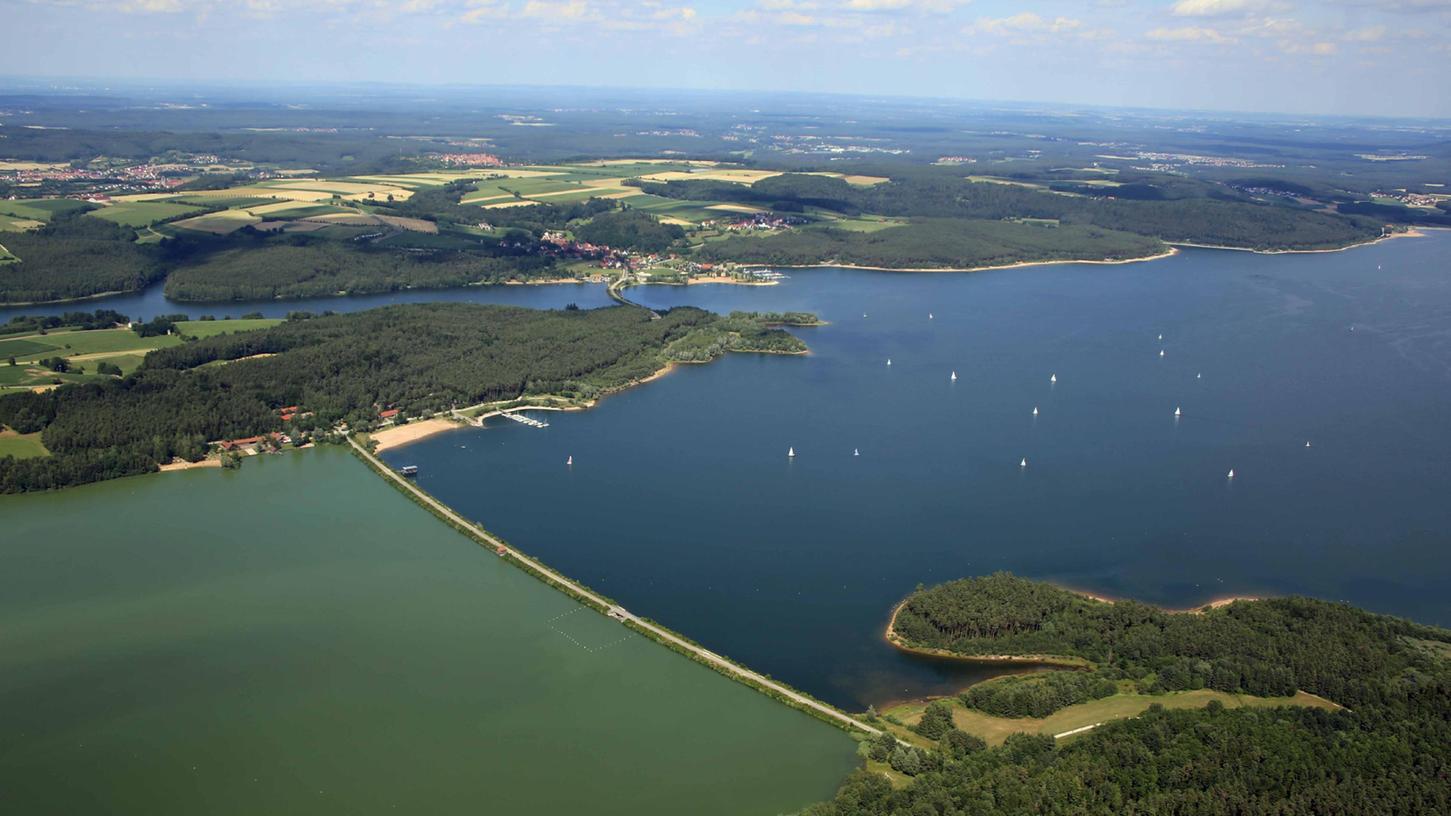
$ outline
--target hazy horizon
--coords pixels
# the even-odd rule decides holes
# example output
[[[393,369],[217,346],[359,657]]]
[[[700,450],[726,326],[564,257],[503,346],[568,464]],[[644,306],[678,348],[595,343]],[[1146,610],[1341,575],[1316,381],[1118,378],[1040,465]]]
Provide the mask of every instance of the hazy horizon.
[[[43,82],[271,84],[389,83],[405,87],[574,87],[582,89],[837,94],[987,102],[1291,115],[1451,118],[1451,94],[1443,80],[1451,66],[1451,0],[1197,0],[1004,3],[996,0],[713,0],[693,3],[605,0],[334,0],[306,4],[297,0],[126,0],[109,4],[81,0],[0,0],[14,31],[26,31],[0,54],[0,74]]]

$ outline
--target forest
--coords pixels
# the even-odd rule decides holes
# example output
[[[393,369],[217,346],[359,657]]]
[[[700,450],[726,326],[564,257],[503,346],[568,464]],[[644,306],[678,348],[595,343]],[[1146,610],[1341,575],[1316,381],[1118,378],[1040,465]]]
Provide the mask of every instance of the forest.
[[[1167,249],[1160,241],[1138,235],[1093,227],[1041,225],[1002,221],[955,219],[917,219],[907,224],[866,232],[827,227],[780,232],[766,237],[734,236],[706,244],[695,253],[700,260],[783,265],[806,265],[828,263],[895,268],[965,268],[1006,265],[1019,262],[1081,259],[1085,258],[1124,259],[1148,257]]]
[[[149,353],[138,371],[122,379],[0,396],[0,423],[24,434],[39,431],[51,456],[28,459],[0,458],[0,493],[42,490],[150,471],[176,457],[194,461],[207,454],[207,443],[275,431],[326,432],[343,420],[353,430],[373,427],[383,408],[398,408],[404,416],[418,416],[477,403],[548,393],[587,401],[653,374],[671,361],[703,362],[730,351],[800,352],[804,343],[743,313],[724,318],[695,308],[681,307],[659,315],[634,307],[552,311],[453,303],[401,305],[348,314],[293,319],[268,329],[215,336]],[[296,405],[303,409],[290,423],[281,420],[277,408]]]
[[[3,241],[5,247],[21,260],[0,266],[0,303],[24,303],[74,299],[105,292],[135,292],[165,275],[163,259],[156,248],[137,244],[134,230],[96,218],[85,217],[80,210],[56,215],[50,223],[30,232],[6,232]]]
[[[316,297],[340,293],[367,294],[414,288],[445,288],[553,275],[553,262],[540,256],[500,257],[483,250],[445,250],[409,253],[330,240],[291,236],[280,239],[234,239],[221,250],[202,254],[176,267],[166,279],[165,294],[171,300],[201,302]]]
[[[1014,715],[1044,689],[1053,688],[1064,698],[1101,695],[1110,676],[1155,675],[1160,688],[1204,687],[1271,695],[1304,688],[1345,707],[1335,711],[1304,707],[1227,708],[1216,701],[1202,709],[1168,710],[1156,705],[1137,718],[1108,723],[1070,740],[1018,733],[991,750],[955,729],[940,715],[931,721],[941,748],[932,752],[874,739],[864,750],[914,778],[911,785],[896,790],[882,775],[853,772],[832,800],[806,809],[807,816],[883,816],[1025,814],[1223,814],[1442,813],[1451,808],[1451,632],[1346,606],[1301,598],[1238,602],[1196,613],[1170,613],[1135,602],[1100,603],[1058,588],[1001,573],[917,591],[896,615],[896,629],[909,643],[975,654],[1059,654],[1092,659],[1097,670],[991,681],[983,693],[966,692],[963,701]]]
[[[699,200],[725,200],[794,212],[813,207],[849,215],[867,213],[895,217],[1003,220],[1013,218],[1055,219],[1064,225],[1093,226],[1174,242],[1197,243],[1265,250],[1332,248],[1380,236],[1379,221],[1352,215],[1329,214],[1301,208],[1208,197],[1209,191],[1196,188],[1200,196],[1151,200],[1120,200],[1115,198],[1070,196],[1019,186],[970,180],[951,173],[920,169],[896,173],[890,182],[861,188],[838,179],[814,175],[787,174],[764,179],[748,186],[708,181],[684,180],[642,183],[642,191],[673,198]],[[1139,198],[1153,197],[1140,190]]]

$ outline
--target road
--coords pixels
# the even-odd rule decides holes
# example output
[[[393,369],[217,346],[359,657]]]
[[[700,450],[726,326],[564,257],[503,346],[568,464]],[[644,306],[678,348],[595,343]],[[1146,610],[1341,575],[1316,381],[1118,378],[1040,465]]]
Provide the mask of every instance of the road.
[[[769,690],[799,706],[808,709],[845,726],[872,735],[881,734],[880,730],[841,711],[809,697],[765,676],[740,666],[649,621],[640,618],[554,570],[535,561],[486,532],[425,492],[390,468],[350,436],[349,442],[357,452],[393,481],[446,519],[469,530],[492,547],[514,557],[518,564],[553,585],[611,611],[615,617],[628,621],[658,640],[676,646],[727,675]]]

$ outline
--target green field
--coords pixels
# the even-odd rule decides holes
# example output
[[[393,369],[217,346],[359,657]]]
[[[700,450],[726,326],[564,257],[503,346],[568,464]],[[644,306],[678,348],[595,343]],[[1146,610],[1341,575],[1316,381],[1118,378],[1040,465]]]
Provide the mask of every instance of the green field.
[[[49,455],[49,451],[44,446],[40,438],[41,433],[20,434],[8,429],[0,430],[0,458],[11,456],[18,458],[29,458]]]
[[[263,319],[243,319],[200,321],[184,321],[176,324],[177,331],[185,337],[206,338],[223,334],[267,328],[285,322],[281,319],[261,318]]]
[[[22,219],[47,222],[56,214],[92,208],[89,203],[68,199],[26,199],[13,201],[0,200],[0,214],[7,215]]]
[[[15,232],[32,229],[38,226],[43,225],[43,221],[18,217],[4,214],[0,214],[0,232],[7,231],[11,231]],[[0,258],[7,257],[14,257],[5,252],[0,252]]]
[[[16,342],[20,340],[50,345],[54,349],[53,354],[68,357],[72,356],[147,350],[177,345],[183,341],[178,336],[162,336],[143,338],[128,329],[116,328],[81,331],[55,331],[41,337],[32,336],[4,342]]]
[[[201,208],[184,204],[161,201],[126,201],[92,211],[89,215],[126,226],[135,227],[143,227],[172,218],[198,212]]]
[[[1336,704],[1301,691],[1292,697],[1270,698],[1202,689],[1153,695],[1134,693],[1121,693],[1105,698],[1063,708],[1044,718],[1008,718],[991,716],[965,707],[952,699],[954,725],[963,731],[981,737],[990,745],[1000,745],[1010,734],[1025,732],[1037,734],[1057,735],[1087,726],[1138,716],[1155,703],[1169,709],[1184,708],[1201,708],[1216,699],[1227,708],[1246,707],[1268,707],[1289,705],[1336,709]],[[910,725],[919,721],[926,703],[917,702],[900,705],[885,712]],[[921,737],[904,729],[896,729],[906,738],[920,741]]]
[[[27,337],[23,339],[16,339],[0,340],[0,358],[14,357],[27,359],[32,356],[56,350],[57,346],[36,338]]]

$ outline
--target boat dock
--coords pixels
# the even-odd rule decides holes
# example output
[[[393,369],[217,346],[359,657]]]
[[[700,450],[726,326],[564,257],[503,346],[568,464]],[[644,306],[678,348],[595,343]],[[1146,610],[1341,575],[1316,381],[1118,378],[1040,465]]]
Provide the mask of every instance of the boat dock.
[[[535,428],[547,428],[549,423],[529,417],[521,413],[513,413],[508,412],[500,414],[505,418]]]

